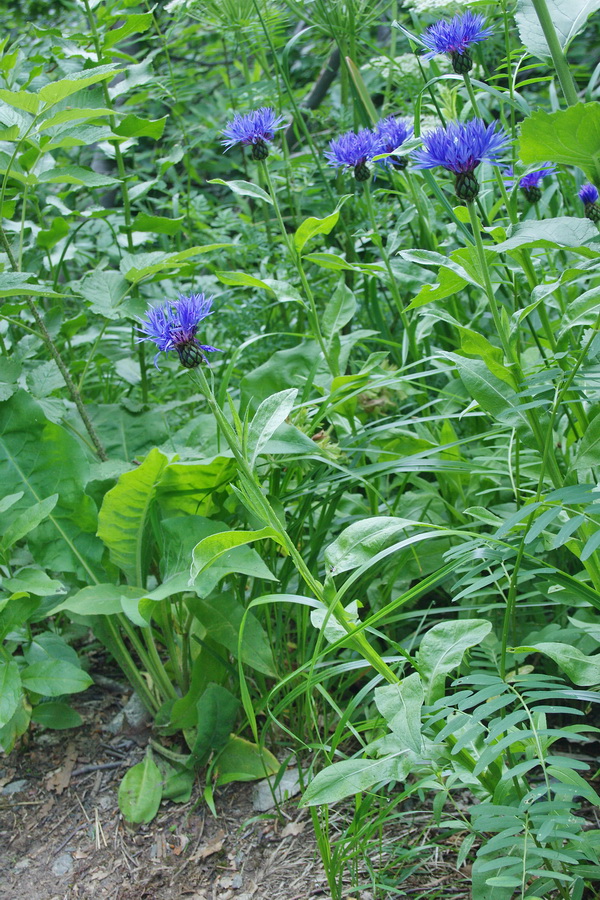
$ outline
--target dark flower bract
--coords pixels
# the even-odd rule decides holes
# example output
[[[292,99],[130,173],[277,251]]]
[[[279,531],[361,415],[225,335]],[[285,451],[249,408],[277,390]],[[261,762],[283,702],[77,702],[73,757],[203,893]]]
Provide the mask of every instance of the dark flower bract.
[[[469,72],[473,64],[469,51],[472,45],[485,40],[492,35],[493,30],[486,26],[486,18],[482,15],[468,11],[461,15],[457,15],[450,20],[442,20],[427,28],[421,36],[421,40],[429,49],[424,58],[428,59],[443,53],[450,55],[455,73],[462,74]]]
[[[272,108],[263,107],[244,115],[237,113],[222,132],[225,138],[222,142],[226,151],[237,144],[252,146],[252,154],[254,159],[265,159],[268,155],[268,143],[274,139],[275,133],[282,125],[284,121],[284,116],[277,116]]]
[[[599,194],[598,190],[594,184],[587,183],[582,186],[578,192],[578,196],[584,205],[586,217],[596,223],[600,223],[600,204],[598,204]]]
[[[154,361],[156,366],[160,352],[176,351],[183,366],[187,368],[194,368],[202,362],[208,362],[205,353],[218,351],[218,349],[209,345],[203,345],[197,340],[196,333],[200,322],[211,313],[212,298],[206,298],[203,293],[186,296],[180,294],[176,301],[168,301],[160,306],[148,309],[146,320],[140,320],[141,326],[139,330],[142,335],[137,341],[152,340],[159,349]]]
[[[378,153],[382,152],[379,138],[371,130],[364,128],[357,133],[351,132],[344,133],[340,138],[331,140],[329,146],[329,150],[325,152],[325,157],[330,165],[336,167],[349,167],[354,169],[355,178],[359,181],[366,181],[370,175],[368,164]]]
[[[529,202],[535,203],[541,199],[542,194],[540,185],[543,179],[548,176],[556,173],[556,168],[549,162],[544,164],[543,168],[527,174],[518,179],[518,185]],[[512,168],[508,168],[505,173],[507,177],[504,183],[507,189],[513,189],[516,180]]]

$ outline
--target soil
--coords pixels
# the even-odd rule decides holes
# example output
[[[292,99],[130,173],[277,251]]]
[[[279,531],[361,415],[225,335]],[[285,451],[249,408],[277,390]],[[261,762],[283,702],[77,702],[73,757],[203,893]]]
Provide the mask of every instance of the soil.
[[[202,800],[201,784],[197,786],[188,804],[163,803],[152,824],[132,827],[124,821],[117,804],[118,785],[126,769],[142,759],[151,732],[145,727],[126,726],[115,736],[106,727],[127,701],[127,692],[118,685],[115,692],[94,686],[74,704],[85,721],[80,728],[68,731],[45,731],[37,726],[17,748],[0,762],[0,900],[83,900],[92,896],[112,900],[283,900],[320,900],[331,896],[317,848],[309,812],[288,801],[278,816],[275,810],[259,814],[252,806],[252,784],[231,784],[215,792],[217,819]],[[440,854],[437,861],[424,853],[432,862],[404,882],[405,896],[417,898],[433,895],[460,900],[469,896],[467,872],[460,872]],[[423,812],[420,826],[418,813],[391,842],[410,835],[413,846],[424,840],[430,813]],[[374,900],[371,890],[352,891],[348,883],[343,894],[351,900]],[[336,833],[335,815],[331,825]]]

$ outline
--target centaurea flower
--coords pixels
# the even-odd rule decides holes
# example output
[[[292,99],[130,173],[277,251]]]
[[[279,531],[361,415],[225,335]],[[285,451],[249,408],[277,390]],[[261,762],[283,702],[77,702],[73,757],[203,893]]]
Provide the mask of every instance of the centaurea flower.
[[[379,147],[378,152],[392,154],[381,161],[398,169],[404,169],[408,161],[406,156],[391,152],[403,147],[401,146],[413,136],[413,125],[410,119],[390,116],[378,121],[373,133],[379,140]]]
[[[479,184],[473,172],[483,160],[493,165],[500,165],[498,157],[508,145],[508,136],[503,129],[496,130],[496,122],[486,126],[482,119],[474,118],[465,123],[451,122],[445,128],[441,127],[425,133],[423,137],[423,148],[414,152],[413,157],[416,163],[416,168],[425,169],[441,166],[454,173],[456,195],[460,200],[473,201],[479,194]]]
[[[377,153],[384,152],[380,148],[380,139],[370,130],[365,128],[356,133],[351,131],[344,134],[339,138],[330,141],[329,150],[325,152],[325,157],[330,165],[337,168],[344,167],[353,168],[356,181],[366,181],[370,176],[370,170],[368,164]]]
[[[252,158],[256,160],[265,160],[269,152],[268,143],[273,140],[277,129],[281,128],[284,121],[284,116],[277,116],[272,108],[262,107],[245,115],[237,113],[222,132],[225,138],[222,142],[227,150],[237,144],[248,145],[252,147]]]
[[[586,183],[579,190],[578,195],[584,206],[585,214],[587,218],[596,223],[600,222],[600,205],[598,204],[599,194],[598,190],[594,184]]]
[[[197,340],[196,333],[199,325],[211,312],[212,297],[206,298],[203,293],[186,296],[180,294],[177,300],[164,302],[161,306],[149,308],[146,320],[140,320],[141,327],[138,329],[142,335],[137,341],[152,340],[160,350],[156,355],[154,362],[158,369],[157,361],[161,351],[167,353],[173,349],[178,353],[181,364],[187,368],[195,368],[202,362],[208,363],[205,353],[218,351],[218,349],[209,345],[203,345]]]
[[[539,170],[529,173],[520,178],[518,182],[519,186],[527,200],[531,203],[537,203],[541,199],[542,193],[540,186],[543,178],[556,173],[556,167],[549,163],[544,163],[544,167]],[[512,168],[508,168],[505,174],[508,176],[504,183],[507,189],[513,189],[515,182],[514,174]]]
[[[442,20],[427,28],[421,36],[421,40],[430,50],[424,55],[428,60],[438,54],[449,54],[455,73],[466,76],[473,66],[473,61],[469,51],[470,47],[474,44],[485,40],[493,34],[493,29],[486,27],[486,18],[482,15],[470,11],[455,16],[450,20]]]

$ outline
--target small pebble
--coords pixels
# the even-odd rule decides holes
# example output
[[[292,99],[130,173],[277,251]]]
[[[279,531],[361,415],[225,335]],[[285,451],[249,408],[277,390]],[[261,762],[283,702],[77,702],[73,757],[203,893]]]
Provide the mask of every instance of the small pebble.
[[[73,862],[71,854],[64,852],[57,857],[52,866],[52,872],[56,877],[60,877],[73,871]]]
[[[21,871],[26,869],[30,866],[31,862],[30,858],[25,857],[15,864],[14,869],[15,872]]]
[[[7,795],[18,793],[25,790],[28,785],[27,779],[20,779],[5,785],[2,789],[2,794]]]

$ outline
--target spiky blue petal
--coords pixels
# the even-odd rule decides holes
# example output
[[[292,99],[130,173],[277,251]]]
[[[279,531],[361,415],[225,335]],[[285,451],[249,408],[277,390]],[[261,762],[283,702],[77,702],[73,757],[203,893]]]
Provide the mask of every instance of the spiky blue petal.
[[[237,112],[222,132],[225,138],[222,142],[226,151],[236,144],[253,145],[263,142],[267,143],[273,140],[277,130],[283,126],[284,116],[277,116],[272,108],[262,107],[243,116]]]
[[[548,176],[556,173],[556,167],[549,162],[544,164],[543,168],[527,174],[519,179],[519,187],[525,190],[539,187],[543,179]],[[513,170],[509,167],[505,173],[507,177],[504,183],[507,189],[514,188],[515,180]]]
[[[203,345],[197,340],[196,333],[199,325],[211,312],[212,297],[208,298],[202,293],[185,296],[180,294],[177,300],[164,302],[161,306],[148,308],[146,319],[140,321],[138,342],[150,340],[155,343],[159,351],[154,360],[156,367],[160,352],[177,351],[182,361],[187,350],[197,352],[199,360],[206,361],[205,352],[215,352],[219,349],[208,345]]]
[[[325,152],[325,157],[330,165],[334,167],[354,167],[361,166],[371,161],[374,156],[384,151],[380,149],[380,139],[370,130],[365,128],[356,133],[351,131],[344,134],[339,138],[330,141],[329,150]]]
[[[493,123],[488,126],[481,119],[475,118],[465,123],[450,122],[446,128],[441,127],[425,133],[423,137],[423,148],[413,152],[413,158],[416,168],[425,169],[441,166],[456,174],[472,173],[483,160],[495,166],[500,164],[498,158],[508,145],[509,138],[502,128],[497,131],[497,123]]]
[[[493,29],[486,26],[486,20],[483,15],[467,11],[466,13],[457,15],[450,20],[440,20],[425,30],[420,39],[430,49],[424,55],[428,59],[442,53],[464,55],[472,45],[485,40],[493,34]]]
[[[413,133],[413,125],[411,120],[407,118],[397,118],[393,116],[389,116],[379,121],[375,127],[374,133],[379,142],[379,153],[392,153],[400,149],[404,143],[412,137]],[[390,160],[384,160],[387,164]]]
[[[599,200],[599,192],[595,185],[586,182],[580,189],[578,193],[579,198],[585,205],[594,204]]]

